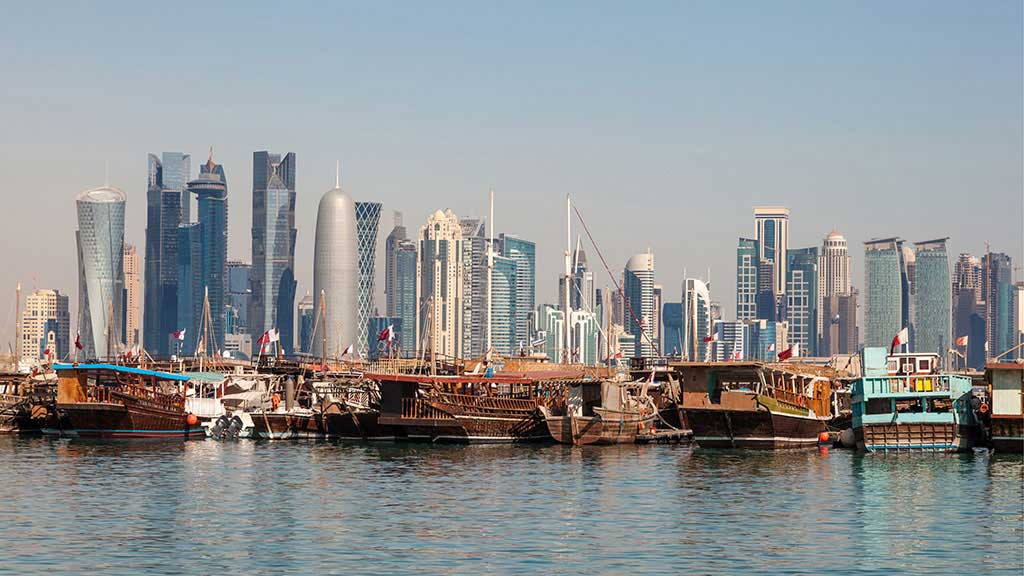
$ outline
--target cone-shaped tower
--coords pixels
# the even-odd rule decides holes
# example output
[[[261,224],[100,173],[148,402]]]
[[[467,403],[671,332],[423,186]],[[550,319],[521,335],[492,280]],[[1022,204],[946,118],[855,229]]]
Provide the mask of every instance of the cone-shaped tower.
[[[312,342],[313,356],[323,355],[324,336],[326,336],[326,356],[331,357],[340,356],[347,346],[355,344],[359,338],[365,340],[367,336],[356,334],[357,283],[358,279],[356,223],[353,199],[350,195],[342,190],[336,178],[336,186],[324,194],[319,204],[316,229],[314,253],[314,285],[315,319],[320,317],[320,295],[323,290],[326,309],[326,325],[318,326]]]

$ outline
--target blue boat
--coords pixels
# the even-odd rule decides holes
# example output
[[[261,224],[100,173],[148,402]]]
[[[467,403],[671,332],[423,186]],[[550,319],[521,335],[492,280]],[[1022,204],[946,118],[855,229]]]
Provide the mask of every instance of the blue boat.
[[[940,372],[938,354],[886,354],[885,348],[866,348],[863,352],[863,377],[854,382],[851,393],[854,435],[859,449],[866,451],[928,451],[953,452],[969,450],[981,440],[981,428],[972,407],[973,385],[970,377]]]

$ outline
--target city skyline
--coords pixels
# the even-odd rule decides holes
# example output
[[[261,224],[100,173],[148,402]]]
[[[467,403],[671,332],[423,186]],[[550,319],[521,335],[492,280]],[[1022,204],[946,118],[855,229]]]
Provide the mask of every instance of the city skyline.
[[[32,190],[5,234],[9,243],[45,221],[54,232],[49,242],[27,243],[0,274],[0,286],[48,287],[75,296],[74,241],[75,211],[66,208],[78,191],[109,182],[127,195],[125,240],[143,251],[145,222],[144,158],[148,150],[176,150],[200,158],[212,143],[231,178],[228,258],[250,262],[251,152],[290,149],[304,158],[296,196],[296,295],[311,291],[316,199],[331,184],[338,157],[360,199],[403,211],[416,227],[438,208],[455,205],[461,218],[486,214],[486,190],[493,185],[499,197],[501,231],[528,237],[537,244],[537,303],[555,301],[564,245],[560,203],[567,191],[582,210],[612,268],[649,244],[658,256],[657,283],[677,287],[684,268],[713,271],[715,297],[732,317],[732,276],[736,237],[752,237],[749,208],[758,205],[783,205],[791,210],[790,246],[816,246],[833,226],[842,231],[852,248],[873,237],[899,236],[910,241],[949,236],[948,254],[983,254],[986,240],[1019,264],[1024,256],[1021,234],[1021,42],[1019,5],[994,5],[984,12],[953,4],[931,4],[929,26],[915,25],[920,9],[908,4],[890,7],[884,27],[868,6],[824,6],[802,11],[783,5],[767,8],[773,32],[720,6],[648,7],[644,13],[616,13],[615,27],[647,31],[645,38],[611,52],[601,46],[613,18],[556,7],[546,22],[529,24],[536,40],[530,48],[475,40],[522,36],[528,24],[498,8],[473,7],[468,18],[493,11],[508,25],[467,32],[428,8],[412,8],[421,24],[400,23],[385,39],[422,38],[422,25],[449,32],[443,44],[426,47],[429,63],[417,71],[404,63],[401,47],[382,53],[374,69],[339,56],[366,42],[381,16],[366,14],[367,31],[352,30],[336,8],[314,17],[305,6],[288,15],[314,28],[337,24],[348,33],[335,45],[321,45],[313,33],[296,41],[294,50],[322,49],[322,55],[287,68],[285,55],[269,56],[288,81],[269,90],[248,80],[267,64],[257,57],[226,69],[219,63],[235,55],[220,44],[234,37],[238,51],[266,52],[242,34],[257,16],[212,6],[209,15],[231,23],[214,45],[198,36],[176,48],[182,59],[198,64],[186,77],[215,77],[228,88],[192,93],[174,86],[143,98],[136,89],[143,54],[123,53],[123,42],[141,42],[156,29],[193,34],[183,13],[139,27],[145,16],[139,7],[71,7],[43,23],[29,6],[13,7],[0,36],[12,76],[38,79],[23,92],[3,94],[0,105],[20,111],[3,137],[1,159],[11,190]],[[125,36],[78,46],[76,27],[117,22]],[[339,102],[322,98],[341,81],[316,73],[329,62],[362,87]],[[825,33],[834,17],[859,25],[875,40],[871,45]],[[558,39],[566,22],[589,23],[571,46]],[[850,275],[856,288],[863,277],[863,251],[853,248]],[[639,203],[655,206],[640,222],[621,217]],[[728,29],[740,35],[738,44],[721,46],[718,32]],[[592,265],[596,288],[611,284],[603,269]],[[425,87],[417,97],[393,88],[412,82]],[[70,81],[82,87],[74,98],[57,87]],[[377,307],[381,309],[383,277],[377,274]],[[13,341],[13,326],[3,325],[0,338]],[[52,173],[41,169],[50,162],[68,168]],[[906,218],[924,204],[926,218]],[[685,214],[686,234],[681,242],[678,223]],[[491,72],[495,61],[506,64],[500,76]],[[578,63],[573,74],[562,75],[568,62]],[[958,88],[963,77],[971,78],[970,91]],[[768,52],[751,60],[751,46]],[[369,81],[383,69],[380,88]],[[77,69],[99,71],[83,78]]]

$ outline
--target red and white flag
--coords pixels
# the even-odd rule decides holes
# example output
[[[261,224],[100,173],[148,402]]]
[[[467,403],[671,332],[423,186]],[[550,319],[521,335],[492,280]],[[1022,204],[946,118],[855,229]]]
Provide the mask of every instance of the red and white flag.
[[[799,344],[794,344],[785,350],[779,353],[778,356],[779,361],[784,361],[790,358],[794,357],[799,356]]]
[[[956,346],[961,347],[961,346],[966,347],[968,344],[968,337],[969,336],[966,335],[959,337],[956,340]]]
[[[717,332],[714,333],[708,336],[704,337],[703,342],[717,342],[718,340],[718,336]]]
[[[280,335],[278,330],[273,328],[264,332],[257,341],[257,345],[262,346],[269,343],[276,342],[280,341]]]
[[[770,344],[767,349],[768,352],[774,352],[776,348],[775,345],[774,341],[773,343]]]
[[[354,353],[354,346],[353,344],[349,344],[343,351],[342,353],[342,357]]]
[[[897,346],[903,345],[908,343],[909,339],[909,331],[907,327],[903,327],[897,334],[894,338],[891,344],[890,350],[890,354],[892,354]]]
[[[732,360],[740,360],[741,358],[741,352],[739,351],[735,351],[732,356]]]
[[[185,338],[186,328],[181,329],[181,330],[173,332],[171,335],[174,339],[181,341],[184,341]]]
[[[383,341],[392,342],[394,338],[394,332],[393,325],[389,325],[381,331],[378,335],[378,341]]]
[[[80,331],[76,333],[75,346],[78,350],[83,350],[83,345],[81,344],[80,337]]]

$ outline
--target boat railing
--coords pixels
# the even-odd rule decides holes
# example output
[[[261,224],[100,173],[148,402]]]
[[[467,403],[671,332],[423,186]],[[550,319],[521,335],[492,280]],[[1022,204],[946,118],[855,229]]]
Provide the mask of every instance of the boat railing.
[[[946,375],[911,375],[907,376],[895,376],[864,378],[864,394],[871,395],[908,394],[938,392],[950,392],[950,377]]]
[[[452,419],[451,415],[431,405],[423,399],[417,398],[402,398],[402,418],[419,419]]]
[[[182,409],[184,405],[183,399],[179,395],[160,393],[145,387],[124,383],[115,386],[94,386],[91,395],[91,401],[99,403],[120,403],[123,396],[128,396],[150,402],[171,409]]]
[[[483,395],[475,395],[435,392],[433,398],[439,402],[462,407],[462,409],[493,412],[498,411],[514,411],[518,412],[534,410],[538,405],[534,399],[498,397]]]

